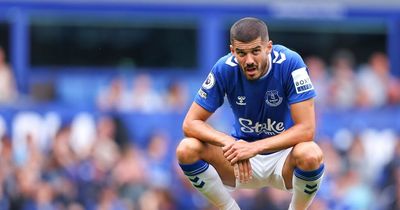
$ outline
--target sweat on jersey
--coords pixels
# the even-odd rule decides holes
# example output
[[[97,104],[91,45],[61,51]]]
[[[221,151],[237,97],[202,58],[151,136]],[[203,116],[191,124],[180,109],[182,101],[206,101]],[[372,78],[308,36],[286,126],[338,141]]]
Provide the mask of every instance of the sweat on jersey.
[[[208,111],[213,112],[224,103],[224,95],[226,95],[234,115],[235,120],[231,134],[235,138],[250,141],[258,140],[276,135],[291,127],[294,124],[290,114],[290,105],[299,102],[315,97],[316,95],[315,91],[308,74],[308,69],[299,54],[281,45],[273,45],[272,51],[269,57],[269,68],[266,74],[260,78],[253,81],[247,80],[236,60],[234,56],[230,53],[220,59],[214,66],[195,97],[195,102]]]

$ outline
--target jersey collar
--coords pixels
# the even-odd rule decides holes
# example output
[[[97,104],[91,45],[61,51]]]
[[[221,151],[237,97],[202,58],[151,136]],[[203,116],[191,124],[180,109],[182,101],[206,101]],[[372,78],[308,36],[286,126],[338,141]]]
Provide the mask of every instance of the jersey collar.
[[[271,54],[272,53],[268,54],[269,64],[269,66],[266,74],[259,78],[260,79],[262,79],[266,77],[270,72],[272,68],[272,59]]]

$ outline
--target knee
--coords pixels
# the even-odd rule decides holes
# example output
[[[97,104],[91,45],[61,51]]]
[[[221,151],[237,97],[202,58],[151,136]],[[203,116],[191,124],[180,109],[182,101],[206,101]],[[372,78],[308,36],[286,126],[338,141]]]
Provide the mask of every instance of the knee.
[[[293,148],[292,154],[294,158],[296,166],[297,167],[303,170],[314,170],[318,168],[322,164],[323,160],[323,154],[321,150],[318,145],[314,142],[304,142],[297,145]]]
[[[200,154],[202,150],[203,146],[203,143],[196,139],[192,138],[184,138],[179,144],[176,149],[176,155],[179,162],[180,163],[185,164],[189,164],[195,162],[200,159]]]

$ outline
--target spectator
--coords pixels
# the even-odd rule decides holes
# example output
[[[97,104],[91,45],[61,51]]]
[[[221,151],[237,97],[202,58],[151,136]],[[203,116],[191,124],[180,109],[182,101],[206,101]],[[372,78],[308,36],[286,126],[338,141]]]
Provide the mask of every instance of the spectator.
[[[143,210],[174,210],[176,209],[174,201],[170,193],[170,192],[165,189],[150,189],[143,193],[139,201],[140,209]]]
[[[380,107],[384,105],[388,102],[389,92],[389,85],[392,80],[390,74],[389,63],[386,55],[380,52],[377,52],[372,54],[367,65],[362,66],[357,76],[358,84],[358,91],[357,104],[361,107]]]
[[[145,152],[146,158],[150,166],[149,169],[149,179],[153,181],[149,184],[152,186],[158,188],[168,189],[171,184],[172,176],[172,157],[167,155],[171,153],[168,146],[170,144],[169,140],[165,133],[157,132],[152,134],[150,138],[146,153]]]
[[[329,87],[326,85],[330,83],[330,78],[328,74],[325,62],[319,57],[317,56],[310,56],[305,59],[305,62],[309,70],[311,79],[312,79],[314,88],[316,89],[317,93],[318,93],[316,99],[315,97],[317,109],[318,108],[322,108],[322,109],[327,106],[328,99],[329,97],[329,92],[328,94]]]
[[[22,166],[26,164],[31,161],[30,156],[42,155],[46,151],[45,134],[43,131],[43,119],[38,113],[34,112],[19,112],[15,117],[12,127],[13,135],[12,133],[13,145],[13,154],[15,162],[18,166]]]
[[[349,167],[347,173],[342,177],[342,181],[340,187],[342,192],[342,196],[340,197],[339,201],[338,209],[345,209],[364,210],[369,209],[373,203],[373,199],[374,199],[372,190],[368,184],[362,181],[361,174],[357,171]]]
[[[137,148],[131,145],[126,145],[122,151],[120,158],[111,172],[112,174],[114,184],[119,188],[119,196],[124,199],[131,205],[135,206],[138,202],[140,196],[146,191],[148,182],[148,165],[146,160],[142,152]]]
[[[100,193],[99,199],[96,205],[96,210],[129,210],[125,204],[124,205],[123,201],[118,198],[116,190],[111,187],[107,187],[107,186],[103,188]]]
[[[10,209],[10,194],[12,193],[7,185],[9,184],[10,178],[12,176],[15,167],[12,160],[12,143],[10,138],[6,135],[2,135],[0,143],[0,209],[4,208],[5,209]]]
[[[112,169],[119,157],[118,145],[116,143],[115,136],[116,126],[113,119],[107,116],[102,116],[97,121],[97,136],[95,142],[93,143],[93,147],[91,153],[92,153],[92,157],[94,161],[97,168],[105,173],[106,173]]]
[[[125,84],[123,79],[119,77],[114,77],[116,78],[113,78],[110,85],[100,90],[97,97],[97,104],[98,108],[102,111],[122,111],[129,110],[130,105],[129,102],[129,95],[126,89]]]
[[[398,137],[394,151],[393,155],[390,161],[384,168],[382,172],[381,178],[378,185],[379,187],[379,195],[378,200],[380,209],[399,209],[400,203],[398,197],[400,197],[400,137]]]
[[[10,67],[6,62],[5,57],[5,53],[4,49],[0,46],[0,104],[9,104],[15,101],[16,100],[18,95],[16,87],[15,80],[13,73]]]
[[[183,113],[188,107],[188,96],[187,87],[184,83],[176,81],[172,81],[168,86],[167,89],[167,93],[166,93],[164,102],[166,107],[166,111],[170,111],[178,113]]]
[[[354,71],[355,60],[354,56],[350,51],[346,50],[340,50],[333,56],[332,61],[332,72],[333,76],[332,81],[330,87],[330,104],[339,108],[346,109],[354,107],[356,101],[357,95]]]
[[[156,111],[160,111],[164,108],[162,104],[162,99],[158,92],[155,91],[152,86],[152,79],[149,75],[145,74],[140,74],[135,76],[133,82],[131,90],[126,86],[124,81],[121,77],[114,78],[111,82],[110,86],[100,90],[99,94],[98,92],[97,102],[99,109],[103,111],[111,111],[130,112],[134,111],[148,113]]]
[[[132,110],[141,112],[148,113],[156,111],[161,111],[163,108],[161,97],[153,88],[152,85],[152,81],[151,77],[147,74],[141,74],[136,76],[133,82],[133,87],[130,93]]]
[[[379,174],[376,173],[383,171],[384,166],[390,162],[390,160],[393,156],[395,145],[396,145],[397,137],[393,130],[387,129],[382,130],[378,130],[370,128],[371,129],[367,129],[360,134],[361,141],[365,149],[365,156],[363,168],[364,168],[365,175],[370,183],[376,183]]]
[[[54,193],[53,189],[49,184],[45,182],[42,182],[37,184],[36,192],[34,196],[34,209],[39,210],[56,210],[56,206],[54,204]]]
[[[94,119],[92,115],[84,112],[77,115],[74,119],[71,126],[71,131],[70,146],[77,156],[81,159],[86,159],[93,147],[96,137],[96,124]]]

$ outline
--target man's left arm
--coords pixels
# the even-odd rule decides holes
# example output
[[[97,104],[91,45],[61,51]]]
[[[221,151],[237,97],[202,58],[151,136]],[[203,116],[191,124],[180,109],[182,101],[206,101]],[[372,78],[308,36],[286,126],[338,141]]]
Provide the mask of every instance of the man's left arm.
[[[240,160],[248,159],[258,154],[269,153],[285,149],[294,146],[299,143],[303,142],[312,141],[314,140],[315,128],[315,120],[314,99],[312,98],[301,102],[295,103],[291,105],[291,116],[294,122],[293,126],[285,131],[275,136],[249,143],[245,141],[238,141],[232,144],[223,147],[224,155],[229,161],[233,164]]]

